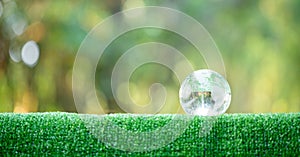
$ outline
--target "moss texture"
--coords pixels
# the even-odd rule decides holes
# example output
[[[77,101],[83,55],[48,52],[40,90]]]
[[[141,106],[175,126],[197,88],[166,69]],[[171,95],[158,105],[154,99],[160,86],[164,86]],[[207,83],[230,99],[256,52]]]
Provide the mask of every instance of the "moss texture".
[[[200,136],[199,130],[203,129],[204,122],[207,122],[207,118],[197,116],[193,117],[186,130],[176,139],[172,142],[158,149],[149,151],[139,152],[123,151],[107,145],[93,135],[82,120],[82,114],[54,112],[52,113],[36,113],[22,114],[4,113],[0,114],[0,152],[1,156],[5,155],[14,156],[26,155],[33,156],[135,156],[201,156],[205,155],[209,156],[256,155],[279,156],[283,155],[292,156],[300,156],[300,113],[268,114],[226,114],[216,117],[208,134]],[[104,115],[102,117],[127,130],[134,132],[148,132],[166,125],[176,116],[179,123],[192,117],[185,115],[143,115],[121,114],[115,114],[113,115]],[[102,124],[108,131],[110,126],[103,123],[98,123],[100,128]],[[176,129],[174,125],[174,129],[166,130],[165,134],[172,133]],[[123,135],[117,135],[109,138],[113,139]],[[84,117],[93,117],[93,115],[84,115]],[[135,144],[132,140],[128,142]],[[112,133],[118,134],[116,131]]]

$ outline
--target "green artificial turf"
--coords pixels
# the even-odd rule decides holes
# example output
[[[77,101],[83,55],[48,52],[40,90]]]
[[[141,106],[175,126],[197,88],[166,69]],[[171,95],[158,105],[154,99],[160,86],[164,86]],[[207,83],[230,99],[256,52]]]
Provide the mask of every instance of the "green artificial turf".
[[[0,114],[0,152],[1,156],[5,155],[14,156],[26,155],[33,156],[41,156],[48,155],[61,156],[65,155],[70,156],[143,156],[201,156],[205,155],[210,156],[254,155],[273,156],[300,156],[300,113],[270,114],[225,114],[216,118],[209,133],[202,136],[198,134],[206,118],[197,116],[193,118],[187,129],[177,139],[161,148],[149,151],[135,152],[120,150],[107,145],[90,133],[82,119],[80,114],[54,112],[56,113],[38,113],[22,114],[4,113]],[[174,115],[142,115],[120,114],[102,116],[120,127],[133,132],[147,132],[164,126],[170,122]],[[184,115],[176,115],[177,119],[182,120],[191,118],[190,116]],[[107,138],[113,140],[123,135],[116,135],[119,133],[113,132],[115,135]],[[171,133],[178,129],[174,124],[174,129],[167,130],[164,134]],[[98,127],[105,127],[105,123],[99,123]],[[86,117],[94,117],[91,115],[83,115]],[[163,134],[161,137],[167,136]],[[111,129],[106,126],[106,129]],[[130,143],[135,143],[131,140]]]

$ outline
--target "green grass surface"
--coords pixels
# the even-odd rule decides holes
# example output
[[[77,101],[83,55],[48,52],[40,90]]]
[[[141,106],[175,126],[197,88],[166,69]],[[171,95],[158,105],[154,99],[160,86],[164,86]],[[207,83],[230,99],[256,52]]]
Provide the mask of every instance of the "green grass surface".
[[[0,150],[1,156],[6,155],[14,156],[25,155],[34,155],[38,156],[45,155],[51,155],[60,156],[64,155],[75,156],[125,156],[129,155],[134,156],[200,156],[206,155],[210,156],[221,155],[259,155],[276,156],[280,155],[295,156],[300,156],[300,113],[278,114],[226,114],[219,116],[215,122],[210,133],[204,136],[199,136],[199,130],[205,118],[201,117],[195,117],[184,133],[171,143],[161,148],[155,150],[143,152],[133,152],[118,150],[106,145],[92,135],[86,127],[81,119],[79,114],[67,113],[59,113],[40,113],[22,114],[4,113],[0,114]],[[144,132],[158,128],[168,123],[173,115],[140,115],[118,114],[104,116],[119,126],[125,129],[137,132]],[[182,119],[189,118],[187,115],[179,115],[178,117]],[[175,130],[168,130],[170,133]],[[122,135],[116,135],[116,138]]]

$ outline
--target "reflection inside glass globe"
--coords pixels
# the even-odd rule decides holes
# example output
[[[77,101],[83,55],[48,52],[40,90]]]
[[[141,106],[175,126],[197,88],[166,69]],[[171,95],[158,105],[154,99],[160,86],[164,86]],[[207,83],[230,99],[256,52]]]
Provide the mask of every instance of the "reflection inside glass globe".
[[[182,106],[186,113],[194,115],[213,116],[222,114],[226,111],[229,106],[231,99],[231,93],[229,85],[225,78],[221,75],[211,70],[203,69],[205,70],[199,70],[192,73],[184,80],[182,84],[179,92],[180,102]]]

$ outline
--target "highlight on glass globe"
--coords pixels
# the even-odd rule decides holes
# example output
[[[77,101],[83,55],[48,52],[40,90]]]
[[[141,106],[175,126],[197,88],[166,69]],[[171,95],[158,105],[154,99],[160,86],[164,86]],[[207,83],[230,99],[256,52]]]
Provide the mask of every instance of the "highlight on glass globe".
[[[229,85],[226,79],[220,74],[214,71],[206,69],[195,71],[187,76],[183,82],[180,88],[179,93],[180,103],[182,107],[187,114],[195,115],[208,116],[216,116],[225,113],[228,108],[230,104],[231,98],[231,90]]]

